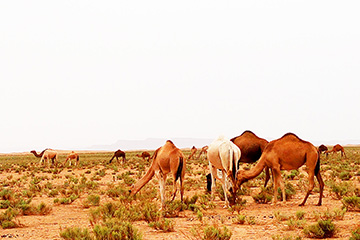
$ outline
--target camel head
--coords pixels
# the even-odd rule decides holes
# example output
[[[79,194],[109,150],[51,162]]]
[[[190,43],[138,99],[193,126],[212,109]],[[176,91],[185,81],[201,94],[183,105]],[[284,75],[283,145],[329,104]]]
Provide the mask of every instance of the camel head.
[[[237,189],[240,188],[241,185],[249,180],[246,176],[246,174],[245,170],[239,169],[237,172],[235,184],[235,186]]]
[[[131,196],[135,195],[136,193],[135,191],[134,193],[134,189],[135,185],[133,183],[132,185],[128,191]]]

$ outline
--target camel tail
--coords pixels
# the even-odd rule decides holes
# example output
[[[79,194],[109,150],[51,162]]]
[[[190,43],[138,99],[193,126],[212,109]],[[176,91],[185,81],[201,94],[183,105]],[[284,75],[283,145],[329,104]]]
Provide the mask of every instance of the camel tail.
[[[177,170],[176,177],[175,181],[177,181],[180,176],[181,178],[181,175],[183,167],[183,157],[179,157],[179,165]]]
[[[320,154],[318,154],[318,158],[315,168],[315,176],[317,176],[318,172],[319,174],[320,168]]]
[[[232,171],[233,177],[236,181],[236,171],[237,173],[236,169],[237,170],[236,166],[235,151],[232,151],[232,159],[233,157],[232,162]]]

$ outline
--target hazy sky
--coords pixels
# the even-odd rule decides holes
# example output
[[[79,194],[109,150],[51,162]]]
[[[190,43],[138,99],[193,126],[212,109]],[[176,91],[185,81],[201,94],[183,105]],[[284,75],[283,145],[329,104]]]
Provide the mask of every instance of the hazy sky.
[[[214,138],[221,134],[231,138],[249,129],[261,137],[272,139],[280,137],[287,132],[293,132],[305,140],[360,140],[360,60],[359,1],[334,1],[328,0],[312,1],[212,1],[208,0],[156,1],[15,1],[0,1],[0,69],[1,89],[0,152],[40,150],[46,147],[61,149],[82,149],[97,144],[111,144],[120,139],[173,138],[183,137],[202,138]]]

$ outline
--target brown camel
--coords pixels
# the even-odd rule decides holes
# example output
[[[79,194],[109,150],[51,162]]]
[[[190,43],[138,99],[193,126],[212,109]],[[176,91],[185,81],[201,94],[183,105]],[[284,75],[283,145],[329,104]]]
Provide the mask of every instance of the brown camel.
[[[326,151],[325,153],[327,157],[329,153],[333,153],[333,154],[339,151],[341,151],[341,157],[345,156],[345,158],[347,158],[343,147],[339,144],[337,144],[334,146],[333,147],[331,151]]]
[[[52,167],[53,165],[57,166],[57,159],[58,155],[56,151],[51,149],[45,149],[39,154],[37,154],[35,150],[32,150],[31,153],[33,153],[37,158],[41,157],[39,164],[40,165],[42,165],[43,162],[46,165],[48,165],[48,162],[51,158],[52,163]]]
[[[182,151],[175,146],[172,141],[168,140],[164,145],[156,150],[153,156],[153,160],[151,165],[146,174],[134,185],[133,185],[129,191],[132,196],[136,194],[143,186],[151,180],[155,174],[159,182],[160,187],[161,203],[163,208],[165,204],[165,186],[167,175],[171,172],[173,179],[173,185],[174,191],[173,195],[172,200],[174,200],[177,191],[177,187],[176,183],[179,178],[180,180],[180,191],[181,201],[183,201],[184,185],[184,180],[186,165],[186,160]]]
[[[197,158],[198,160],[202,154],[204,154],[206,158],[208,147],[209,146],[205,146],[203,147],[202,147]]]
[[[213,141],[210,145],[207,153],[207,157],[209,161],[209,168],[211,172],[211,188],[215,190],[215,179],[219,180],[222,184],[223,189],[225,198],[225,207],[229,207],[229,201],[227,197],[227,190],[229,187],[233,187],[232,194],[236,193],[235,181],[236,177],[237,168],[241,153],[239,148],[232,142],[221,136]],[[217,171],[220,170],[222,176],[218,178]],[[211,193],[213,200],[214,198],[214,190]]]
[[[194,146],[193,146],[190,151],[191,151],[190,156],[189,154],[188,160],[189,160],[194,157],[197,151],[197,148]]]
[[[148,162],[151,158],[151,157],[150,153],[149,153],[145,151],[144,152],[143,151],[141,155],[139,154],[135,155],[138,157],[144,158],[142,159],[145,160],[146,160],[146,157]]]
[[[124,152],[119,149],[120,150],[115,151],[113,156],[110,160],[109,162],[110,164],[115,157],[117,161],[119,164],[119,159],[121,156],[123,164],[126,160],[125,153],[126,152]]]
[[[72,159],[73,161],[74,159],[74,164],[75,166],[79,164],[79,156],[76,152],[72,151],[67,157],[64,163],[64,167],[69,159],[69,166],[71,166]]]
[[[240,148],[241,152],[241,156],[240,160],[238,164],[241,162],[246,163],[253,163],[257,161],[261,156],[264,150],[268,143],[268,141],[262,138],[260,138],[252,132],[248,130],[246,131],[245,131],[239,136],[232,138],[231,141]],[[264,186],[265,188],[270,178],[269,168],[265,166],[265,181]]]
[[[306,164],[309,183],[308,190],[304,199],[300,206],[303,206],[314,187],[314,176],[316,176],[320,186],[320,196],[317,206],[320,206],[322,202],[324,183],[320,174],[320,156],[316,147],[309,142],[302,140],[292,133],[288,133],[279,139],[270,142],[265,149],[257,164],[251,170],[238,170],[236,187],[240,187],[242,183],[254,178],[260,174],[265,167],[268,167],[272,169],[274,184],[274,202],[277,202],[278,187],[281,187],[284,202],[286,200],[285,195],[284,184],[281,178],[281,170],[292,170],[300,168],[302,165]]]
[[[319,153],[323,153],[322,152],[326,153],[328,150],[328,148],[324,145],[323,144],[319,146],[318,149]]]

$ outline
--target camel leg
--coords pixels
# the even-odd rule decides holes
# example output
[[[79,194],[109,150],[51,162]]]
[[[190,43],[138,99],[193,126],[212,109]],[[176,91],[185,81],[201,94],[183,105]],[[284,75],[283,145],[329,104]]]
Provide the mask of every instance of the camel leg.
[[[304,203],[305,205],[307,199],[312,191],[314,187],[314,171],[311,171],[311,173],[309,173],[309,183],[308,190],[305,197],[303,201],[299,206],[304,206]],[[322,182],[322,179],[321,180]]]
[[[209,163],[209,168],[211,172],[211,197],[213,201],[214,199],[214,192],[216,187],[215,178],[218,178],[214,176],[217,176],[216,169],[212,166],[210,162]]]
[[[322,202],[323,192],[324,187],[324,183],[322,178],[320,172],[316,175],[316,177],[319,183],[320,188],[320,192],[319,201],[317,205],[317,206],[321,206]]]
[[[266,187],[268,182],[270,179],[270,172],[269,167],[265,167],[265,180],[264,187]]]
[[[183,202],[184,188],[184,179],[185,171],[184,171],[180,178],[180,188],[181,202]]]
[[[172,202],[174,200],[177,192],[177,188],[176,177],[176,171],[173,177],[173,190],[174,188],[173,196],[171,200]]]
[[[273,203],[276,204],[277,202],[278,194],[278,190],[279,184],[281,180],[281,174],[280,170],[276,169],[272,169],[273,174],[274,190],[274,196]]]
[[[160,190],[161,206],[160,211],[165,205],[165,184],[166,176],[163,176],[162,172],[158,170],[158,171],[155,172],[155,174],[159,182]]]

